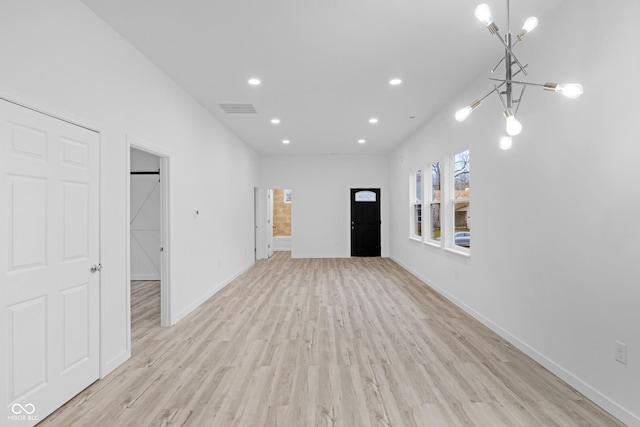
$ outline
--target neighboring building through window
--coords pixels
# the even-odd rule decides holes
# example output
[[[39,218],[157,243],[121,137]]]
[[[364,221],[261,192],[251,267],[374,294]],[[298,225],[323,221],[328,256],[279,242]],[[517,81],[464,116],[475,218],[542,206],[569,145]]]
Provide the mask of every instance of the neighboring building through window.
[[[453,216],[452,220],[453,228],[453,239],[452,246],[470,248],[470,238],[471,226],[470,221],[471,217],[470,212],[470,156],[469,149],[458,153],[453,156],[453,182],[454,190],[452,196]]]

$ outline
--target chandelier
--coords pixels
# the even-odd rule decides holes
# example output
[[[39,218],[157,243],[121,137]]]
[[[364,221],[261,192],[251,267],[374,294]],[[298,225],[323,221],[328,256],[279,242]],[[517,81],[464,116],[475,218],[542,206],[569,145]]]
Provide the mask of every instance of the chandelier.
[[[514,79],[518,74],[528,75],[526,68],[528,64],[523,66],[519,60],[513,52],[513,48],[530,32],[538,26],[538,19],[534,17],[528,18],[513,41],[510,26],[510,13],[509,0],[506,0],[507,10],[507,30],[504,36],[500,35],[499,30],[493,19],[491,12],[487,4],[480,4],[475,11],[475,16],[484,23],[491,34],[496,36],[505,49],[504,55],[492,70],[492,74],[504,61],[505,67],[505,79],[488,78],[494,82],[494,88],[483,97],[475,100],[469,105],[457,111],[455,115],[456,120],[462,122],[488,97],[495,92],[498,96],[504,109],[506,135],[500,139],[500,147],[504,150],[511,148],[513,136],[518,135],[522,130],[522,126],[516,117],[523,95],[527,86],[537,86],[549,91],[554,91],[569,98],[578,98],[583,92],[582,85],[574,83],[533,83]],[[519,94],[514,98],[514,86],[521,87]]]

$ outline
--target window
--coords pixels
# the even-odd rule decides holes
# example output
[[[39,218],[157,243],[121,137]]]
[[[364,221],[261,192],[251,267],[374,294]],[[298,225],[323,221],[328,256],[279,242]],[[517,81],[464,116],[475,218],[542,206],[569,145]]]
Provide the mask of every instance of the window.
[[[441,169],[440,162],[431,163],[431,181],[430,179],[431,194],[429,202],[429,228],[430,230],[429,239],[435,241],[440,241],[441,237]]]
[[[410,236],[414,238],[422,238],[422,197],[423,193],[422,176],[422,170],[416,170],[411,176],[410,186],[411,224]]]
[[[452,217],[453,231],[453,239],[452,246],[466,248],[470,248],[470,171],[470,158],[469,149],[458,153],[453,156],[453,184],[454,190],[452,194],[453,218]]]
[[[358,191],[355,195],[355,201],[358,202],[376,202],[376,193],[371,191]]]

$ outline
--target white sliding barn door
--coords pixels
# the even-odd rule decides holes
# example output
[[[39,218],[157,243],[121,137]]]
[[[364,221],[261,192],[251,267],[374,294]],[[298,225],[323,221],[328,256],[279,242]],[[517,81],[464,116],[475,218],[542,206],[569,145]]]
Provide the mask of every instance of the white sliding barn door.
[[[35,424],[89,385],[99,377],[99,272],[91,273],[91,265],[99,263],[99,135],[94,132],[5,101],[0,99],[0,275],[0,398],[4,406],[1,424],[27,426]]]
[[[161,280],[161,255],[160,251],[161,245],[161,217],[160,213],[161,205],[161,200],[159,175],[138,175],[132,174],[130,182],[131,205],[130,219],[131,271],[131,280]]]

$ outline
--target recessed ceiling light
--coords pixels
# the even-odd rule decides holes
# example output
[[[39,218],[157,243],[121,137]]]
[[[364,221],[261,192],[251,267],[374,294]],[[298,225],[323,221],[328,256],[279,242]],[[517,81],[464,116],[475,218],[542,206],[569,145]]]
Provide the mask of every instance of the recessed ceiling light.
[[[358,142],[359,144],[363,144],[367,141],[364,139],[359,139]]]
[[[271,123],[274,124],[280,124],[280,119],[276,118],[272,118],[274,119],[271,119]]]
[[[402,83],[402,80],[398,78],[394,78],[389,81],[389,84],[394,86],[399,85]]]
[[[256,78],[250,78],[248,81],[249,84],[255,86],[260,85],[261,83],[260,79]]]
[[[282,140],[282,143],[285,144],[289,144],[290,142],[290,140],[286,139]]]
[[[370,118],[369,121],[369,123],[374,124],[378,123],[378,119],[376,118]]]

